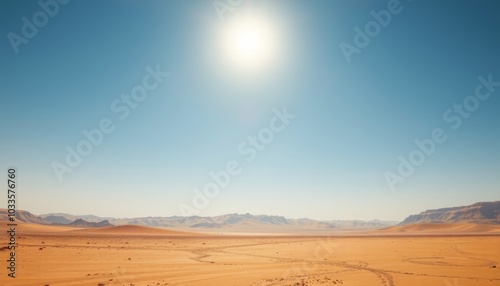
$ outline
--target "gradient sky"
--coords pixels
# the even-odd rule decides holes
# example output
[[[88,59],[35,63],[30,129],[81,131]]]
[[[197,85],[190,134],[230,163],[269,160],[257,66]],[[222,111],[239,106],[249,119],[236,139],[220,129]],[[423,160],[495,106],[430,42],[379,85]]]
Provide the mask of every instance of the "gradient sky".
[[[1,1],[0,6],[0,97],[0,178],[6,180],[7,166],[18,166],[19,207],[37,214],[52,212],[122,217],[182,215],[179,204],[192,204],[193,188],[201,188],[210,181],[209,171],[222,171],[229,160],[241,162],[242,172],[199,213],[203,216],[236,213],[281,215],[292,218],[402,220],[408,215],[428,209],[498,200],[500,188],[500,88],[485,100],[456,131],[443,118],[443,113],[475,92],[479,75],[500,81],[500,3],[496,1],[401,1],[402,11],[348,63],[338,45],[343,42],[353,45],[356,26],[363,27],[374,18],[369,11],[387,9],[387,1],[244,1],[221,22],[211,1],[73,1],[61,6],[57,14],[15,53],[7,35],[11,32],[21,35],[23,17],[30,19],[41,9],[36,1]],[[265,68],[249,73],[231,65],[221,47],[221,30],[243,15],[260,15],[276,33],[277,53]],[[429,138],[434,128],[442,128],[449,138],[393,192],[383,176],[386,171],[396,172],[399,156],[407,157],[416,147],[414,140]],[[82,130],[96,128],[102,118],[111,118],[116,128],[60,183],[51,164],[65,161],[66,146],[74,147],[83,139]],[[147,73],[146,66],[157,67],[171,74],[123,121],[110,110],[111,103],[139,84]],[[240,143],[267,126],[273,115],[273,108],[285,108],[296,116],[251,163],[237,151]],[[6,207],[6,195],[0,195],[0,207]]]

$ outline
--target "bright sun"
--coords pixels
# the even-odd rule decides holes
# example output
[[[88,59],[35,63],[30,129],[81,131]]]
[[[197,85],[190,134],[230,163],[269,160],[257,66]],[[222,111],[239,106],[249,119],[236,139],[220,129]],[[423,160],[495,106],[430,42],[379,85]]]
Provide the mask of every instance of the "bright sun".
[[[276,49],[276,36],[272,30],[272,26],[262,19],[248,16],[236,19],[232,22],[227,24],[224,34],[224,53],[233,64],[237,65],[241,68],[248,69],[261,68],[272,60],[275,55]]]

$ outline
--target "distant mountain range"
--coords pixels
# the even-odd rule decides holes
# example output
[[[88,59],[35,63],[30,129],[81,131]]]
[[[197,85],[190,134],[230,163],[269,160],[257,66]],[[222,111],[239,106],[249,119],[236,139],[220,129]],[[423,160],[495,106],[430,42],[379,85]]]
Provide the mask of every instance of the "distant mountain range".
[[[44,220],[50,223],[67,223],[75,219],[83,218],[90,222],[97,222],[105,219],[114,225],[138,225],[170,228],[175,229],[180,229],[229,230],[245,230],[249,231],[256,230],[302,230],[300,231],[315,230],[354,229],[380,228],[396,224],[399,222],[367,221],[320,221],[306,218],[296,219],[291,219],[280,216],[261,215],[241,214],[231,214],[209,217],[192,216],[188,217],[173,216],[169,217],[150,217],[128,218],[107,218],[91,216],[77,216],[58,213],[60,214],[46,214],[41,216]]]
[[[192,230],[235,231],[265,231],[269,232],[278,231],[318,231],[354,229],[370,229],[386,227],[397,224],[399,222],[391,221],[383,221],[375,220],[371,221],[351,220],[344,221],[340,220],[322,221],[304,218],[298,219],[291,219],[281,216],[263,215],[241,214],[231,214],[209,217],[192,216],[188,217],[173,216],[169,217],[149,217],[127,218],[100,217],[92,215],[84,215],[80,216],[62,213],[53,213],[36,216],[26,211],[19,211],[17,213],[18,220],[23,222],[30,223],[52,225],[62,225],[78,227],[95,227],[117,225],[137,225],[169,228],[174,229]],[[0,219],[7,219],[7,214],[5,210],[0,210]]]
[[[93,215],[74,215],[63,213],[52,213],[48,214],[44,214],[39,216],[50,223],[56,223],[65,224],[70,223],[78,219],[82,219],[88,222],[99,222],[105,220],[106,220],[110,221],[116,219],[112,217],[101,217]]]
[[[74,220],[67,219],[63,217],[57,216],[50,216],[46,217],[38,216],[34,215],[27,211],[20,210],[16,210],[16,220],[22,222],[27,223],[47,225],[60,225],[76,227],[96,227],[113,226],[113,224],[110,224],[108,220],[99,220],[95,222],[90,222],[80,218],[77,218]],[[0,220],[8,220],[8,213],[6,209],[0,209]]]
[[[444,208],[424,211],[419,214],[411,215],[400,224],[430,223],[465,223],[488,224],[500,224],[500,201],[496,201],[494,202],[480,202],[467,206]]]
[[[378,229],[395,225],[399,223],[395,221],[385,221],[373,220],[369,221],[355,220],[336,220],[322,221],[304,218],[298,219],[292,219],[281,216],[242,214],[230,214],[208,217],[193,216],[187,217],[174,216],[166,217],[148,217],[126,218],[101,217],[93,215],[74,215],[62,213],[53,213],[36,216],[27,211],[17,210],[17,220],[26,223],[53,225],[62,225],[87,228],[108,226],[133,225],[160,227],[183,230],[218,231],[268,232],[281,231],[319,231],[342,230]],[[411,215],[399,224],[438,223],[464,223],[487,224],[500,224],[500,201],[494,202],[481,202],[466,206],[428,210],[416,215]],[[0,220],[6,220],[8,216],[7,209],[0,209]]]

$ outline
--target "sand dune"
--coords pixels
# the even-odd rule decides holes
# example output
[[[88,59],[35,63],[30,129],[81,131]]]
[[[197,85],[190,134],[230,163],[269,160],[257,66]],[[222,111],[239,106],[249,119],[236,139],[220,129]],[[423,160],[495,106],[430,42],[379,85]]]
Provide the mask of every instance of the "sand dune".
[[[500,235],[500,225],[473,224],[471,223],[421,223],[417,224],[401,225],[385,228],[373,231],[357,231],[347,232],[343,231],[317,232],[305,232],[297,231],[293,233],[289,232],[278,232],[272,234],[274,235],[325,235],[344,236],[399,235],[419,235],[423,234],[436,235],[487,234]],[[108,227],[88,228],[80,228],[64,226],[44,225],[28,223],[18,223],[17,229],[19,233],[28,233],[32,234],[41,233],[64,233],[67,235],[148,235],[179,236],[205,236],[214,234],[185,231],[173,230],[153,227],[134,225],[125,225]],[[256,229],[242,229],[242,233],[249,233],[250,230],[253,235],[264,234],[260,232],[258,227]],[[7,221],[0,219],[0,226],[7,230]]]
[[[152,227],[141,226],[135,225],[124,225],[120,226],[105,227],[93,228],[80,229],[74,230],[69,232],[79,234],[112,234],[135,235],[157,235],[180,236],[197,236],[202,235],[197,233],[191,232],[175,231],[171,230]]]
[[[48,233],[40,232],[35,235],[21,234],[18,247],[17,277],[7,281],[9,286],[91,286],[146,285],[213,286],[227,285],[242,286],[285,286],[296,285],[319,286],[333,285],[340,286],[419,286],[423,285],[498,286],[500,282],[500,235],[480,236],[457,235],[441,236],[414,235],[410,232],[395,235],[389,231],[385,235],[352,237],[338,236],[327,237],[299,236],[278,237],[274,236],[201,236],[171,235],[174,231],[129,225],[129,226],[77,230]],[[416,225],[409,229],[439,229],[444,227]],[[474,226],[455,226],[450,228],[480,230]],[[0,277],[6,277],[8,268],[4,265],[0,270]],[[6,256],[8,251],[0,249],[0,255]],[[39,230],[55,229],[42,226]],[[154,235],[158,233],[170,235]],[[1,238],[6,240],[5,234]]]
[[[476,235],[485,234],[500,235],[500,225],[473,224],[471,223],[421,223],[417,224],[401,225],[385,228],[373,231],[356,231],[354,232],[336,231],[312,233],[298,231],[294,233],[286,232],[277,232],[272,234],[277,236],[288,235],[330,235],[339,236],[403,235],[452,235],[471,234]],[[66,235],[134,235],[138,236],[143,235],[172,236],[205,236],[214,234],[175,230],[135,225],[125,225],[108,227],[88,228],[80,228],[64,226],[44,225],[25,223],[18,223],[17,229],[18,233],[26,233],[33,234],[42,233],[46,234],[53,233],[63,233]],[[7,221],[1,219],[0,224],[2,228],[7,229]],[[253,235],[264,234],[259,232],[258,227],[251,232]],[[248,230],[245,233],[249,234]]]
[[[79,229],[79,228],[60,226],[44,225],[28,223],[18,222],[17,223],[16,229],[19,234],[26,233],[34,234],[39,233],[54,233],[72,231]],[[3,229],[7,229],[10,228],[6,225],[9,223],[5,220],[0,220],[0,227]]]
[[[354,286],[364,285],[385,286],[457,285],[464,286],[494,286],[500,284],[500,262],[498,254],[500,250],[500,226],[471,224],[419,224],[396,226],[377,231],[347,232],[332,231],[330,236],[293,235],[271,236],[208,235],[150,227],[133,225],[93,228],[80,228],[20,223],[18,227],[18,246],[17,277],[9,281],[9,286],[71,286],[162,285],[217,286],[222,285],[273,286],[306,285],[310,286],[331,285]],[[0,276],[6,276],[7,267],[0,267]],[[0,249],[1,255],[7,255],[7,249]],[[5,233],[0,235],[3,241],[8,240]]]
[[[16,228],[18,234],[29,234],[33,235],[40,234],[54,234],[77,235],[75,236],[88,234],[91,235],[128,235],[132,236],[143,235],[175,236],[199,236],[210,235],[191,232],[177,231],[165,229],[134,225],[128,225],[107,227],[89,228],[80,228],[65,226],[44,225],[27,223],[19,223],[18,221]],[[1,219],[0,226],[4,229],[8,229],[7,221]]]
[[[472,234],[500,234],[500,225],[473,224],[469,223],[418,223],[420,224],[401,225],[385,228],[378,231],[378,232],[391,233],[421,233],[444,234],[459,234],[463,233]]]

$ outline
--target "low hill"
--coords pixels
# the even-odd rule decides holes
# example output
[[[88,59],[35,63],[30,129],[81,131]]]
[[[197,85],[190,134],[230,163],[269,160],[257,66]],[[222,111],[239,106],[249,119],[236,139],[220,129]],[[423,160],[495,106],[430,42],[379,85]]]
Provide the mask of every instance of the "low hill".
[[[99,227],[107,227],[112,226],[114,225],[110,224],[108,220],[104,220],[100,222],[89,222],[82,219],[78,219],[68,224],[64,224],[64,225],[74,227],[82,227],[86,228]]]
[[[500,224],[500,201],[494,202],[480,202],[467,206],[444,208],[424,211],[416,215],[411,215],[404,220],[401,224],[403,225],[407,224],[424,223],[464,223],[487,224]]]
[[[51,223],[61,223],[63,224],[70,223],[78,219],[82,219],[88,222],[99,222],[105,220],[111,221],[115,219],[116,218],[110,217],[101,217],[93,215],[74,215],[63,213],[51,213],[47,214],[43,214],[39,216],[45,220]]]
[[[71,220],[63,216],[50,215],[42,218],[44,219],[44,220],[51,223],[56,224],[68,224],[73,222],[75,220]]]

